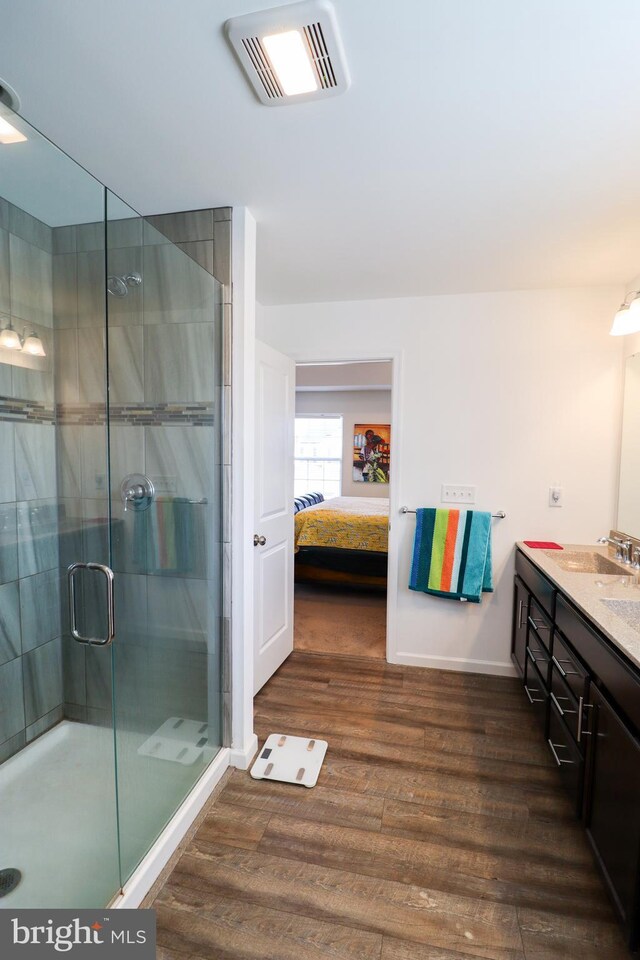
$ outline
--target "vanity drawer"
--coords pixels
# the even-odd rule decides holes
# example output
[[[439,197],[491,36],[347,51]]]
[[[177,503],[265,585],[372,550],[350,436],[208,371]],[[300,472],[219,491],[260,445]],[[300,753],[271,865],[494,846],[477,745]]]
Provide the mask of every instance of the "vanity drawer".
[[[516,572],[524,582],[546,613],[553,619],[555,604],[555,588],[537,568],[518,550],[516,554]]]
[[[576,746],[553,701],[551,701],[549,715],[548,737],[547,741],[553,759],[557,766],[566,790],[569,794],[574,805],[576,816],[580,816],[582,803],[583,771],[584,761]]]
[[[553,667],[570,689],[576,701],[585,696],[588,677],[587,671],[556,631],[553,644]]]
[[[579,613],[562,596],[558,596],[556,611],[556,627],[560,629],[575,653],[589,665],[589,673],[597,677],[621,710],[625,714],[637,731],[640,731],[640,680],[623,658],[607,640],[594,631]]]
[[[546,684],[543,681],[537,668],[529,658],[527,658],[525,669],[524,687],[526,695],[534,710],[534,712],[543,728],[546,728],[547,709],[549,700]]]
[[[548,691],[549,679],[549,670],[551,662],[550,654],[542,640],[539,632],[535,630],[529,625],[528,630],[526,652],[527,666],[534,666],[541,679]]]
[[[561,675],[555,663],[551,666],[550,685],[550,698],[553,705],[564,721],[574,741],[578,744],[581,739],[581,727],[584,701],[576,700],[573,692]]]
[[[551,639],[553,627],[551,622],[543,609],[537,601],[532,598],[530,602],[530,608],[528,617],[529,637],[529,641],[533,647],[543,645],[548,653],[551,649]]]

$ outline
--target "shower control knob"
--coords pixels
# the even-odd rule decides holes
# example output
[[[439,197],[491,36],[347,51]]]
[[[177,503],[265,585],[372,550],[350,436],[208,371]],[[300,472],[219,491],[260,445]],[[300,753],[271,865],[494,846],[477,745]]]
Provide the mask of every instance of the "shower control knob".
[[[254,536],[253,543],[254,541],[254,546],[259,546],[257,545],[264,546],[266,543],[266,538],[262,535],[255,534]]]
[[[131,474],[124,478],[120,486],[121,498],[124,504],[125,512],[130,506],[137,510],[143,510],[148,508],[152,501],[155,495],[155,490],[153,482],[147,477],[141,474]]]

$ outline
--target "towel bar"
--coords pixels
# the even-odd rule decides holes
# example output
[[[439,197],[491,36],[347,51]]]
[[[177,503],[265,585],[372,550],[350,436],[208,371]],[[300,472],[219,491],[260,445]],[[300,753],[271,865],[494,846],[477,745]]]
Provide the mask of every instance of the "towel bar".
[[[416,510],[411,509],[406,506],[402,506],[399,512],[402,514],[409,514],[407,513],[415,514]],[[506,518],[506,513],[503,511],[499,511],[492,514],[492,518],[498,519],[502,519]]]

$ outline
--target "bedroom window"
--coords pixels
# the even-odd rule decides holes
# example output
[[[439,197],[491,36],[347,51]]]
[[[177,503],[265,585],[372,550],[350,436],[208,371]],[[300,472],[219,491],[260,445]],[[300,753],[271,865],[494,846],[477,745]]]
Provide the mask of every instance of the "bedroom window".
[[[341,495],[341,486],[343,442],[343,428],[342,417],[338,416],[314,417],[307,416],[295,418],[294,477],[294,497],[313,492],[320,492],[327,499]]]

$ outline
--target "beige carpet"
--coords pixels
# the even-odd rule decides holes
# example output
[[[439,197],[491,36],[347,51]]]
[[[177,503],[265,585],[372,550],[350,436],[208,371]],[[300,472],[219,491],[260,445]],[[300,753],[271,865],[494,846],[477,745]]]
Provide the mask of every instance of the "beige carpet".
[[[384,593],[370,592],[363,590],[348,590],[308,584],[295,584],[294,648],[301,651],[337,654],[384,659],[386,647],[386,597]]]

